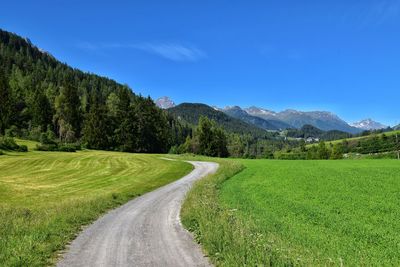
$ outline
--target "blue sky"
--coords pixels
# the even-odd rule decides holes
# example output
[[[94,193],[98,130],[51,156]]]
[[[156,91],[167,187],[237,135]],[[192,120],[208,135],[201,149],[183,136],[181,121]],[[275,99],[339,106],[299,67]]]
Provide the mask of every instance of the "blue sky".
[[[303,0],[247,1],[150,1],[84,1],[38,0],[34,1],[6,1],[2,3],[0,27],[31,39],[33,43],[46,50],[62,61],[74,67],[109,77],[128,85],[136,92],[156,98],[165,95],[169,96],[176,102],[200,102],[219,106],[234,105],[247,106],[254,105],[278,111],[288,108],[304,110],[330,110],[349,122],[369,117],[391,125],[400,123],[400,0],[347,0],[307,1]]]

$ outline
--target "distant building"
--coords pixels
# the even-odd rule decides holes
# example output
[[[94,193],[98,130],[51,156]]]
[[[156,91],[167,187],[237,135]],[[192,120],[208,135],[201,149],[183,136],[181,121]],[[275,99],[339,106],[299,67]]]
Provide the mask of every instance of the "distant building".
[[[304,140],[308,143],[320,142],[319,141],[321,140],[318,138],[313,137],[309,137]]]

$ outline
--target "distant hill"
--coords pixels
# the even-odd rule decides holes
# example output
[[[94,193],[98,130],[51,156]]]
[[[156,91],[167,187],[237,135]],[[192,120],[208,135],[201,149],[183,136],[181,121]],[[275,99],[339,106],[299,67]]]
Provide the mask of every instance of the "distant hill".
[[[394,130],[400,130],[400,124],[396,126],[395,125]]]
[[[159,108],[166,109],[171,108],[175,106],[175,104],[169,97],[165,96],[164,97],[158,98],[155,102],[155,103]]]
[[[328,141],[340,139],[350,138],[353,136],[352,135],[346,132],[344,132],[336,130],[324,131],[317,128],[311,125],[305,125],[300,129],[290,129],[286,132],[288,137],[299,138],[305,138],[303,139],[312,138],[317,138],[321,140]]]
[[[293,128],[300,128],[305,125],[311,125],[325,131],[333,130],[337,130],[346,132],[351,133],[358,133],[362,131],[357,128],[351,126],[341,119],[336,115],[330,112],[322,111],[316,111],[306,112],[290,109],[280,112],[276,112],[252,106],[254,107],[248,108],[244,110],[251,115],[259,117],[265,119],[273,119],[277,121],[288,124]]]
[[[373,130],[384,129],[388,127],[388,126],[382,124],[371,119],[367,119],[357,122],[353,123],[350,125],[359,129],[366,130]]]
[[[198,123],[200,116],[205,116],[213,120],[227,131],[230,132],[242,134],[252,134],[258,136],[264,136],[266,132],[262,129],[253,125],[232,117],[216,109],[204,104],[196,103],[183,103],[174,107],[167,109],[167,112],[179,119],[183,120],[193,125],[199,124]]]

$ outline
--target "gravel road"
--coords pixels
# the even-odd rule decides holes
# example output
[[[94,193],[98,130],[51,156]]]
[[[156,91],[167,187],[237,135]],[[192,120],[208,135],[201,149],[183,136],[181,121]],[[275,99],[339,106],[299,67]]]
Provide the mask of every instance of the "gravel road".
[[[111,211],[86,228],[72,243],[57,265],[61,267],[68,266],[162,266],[170,267],[185,266],[210,266],[208,260],[202,253],[200,248],[193,240],[192,235],[182,227],[179,216],[182,202],[187,192],[194,181],[216,171],[218,167],[217,163],[192,161],[191,163],[195,168],[191,173],[181,179],[135,199],[118,208]]]

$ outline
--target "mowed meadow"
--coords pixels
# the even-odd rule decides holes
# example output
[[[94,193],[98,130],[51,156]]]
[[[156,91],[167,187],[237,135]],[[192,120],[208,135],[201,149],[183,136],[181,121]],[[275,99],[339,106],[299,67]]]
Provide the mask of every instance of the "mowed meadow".
[[[82,151],[74,153],[52,152],[34,152],[16,153],[10,152],[0,157],[0,266],[40,266],[54,264],[57,254],[80,230],[82,226],[91,222],[108,210],[120,205],[133,198],[180,178],[192,170],[192,166],[187,163],[175,161],[168,161],[161,159],[159,155],[153,155],[98,151]],[[21,142],[32,148],[35,144],[28,141]]]
[[[197,239],[204,247],[214,263],[223,266],[264,266],[268,265],[303,266],[356,266],[396,266],[400,265],[400,169],[400,161],[392,160],[290,161],[266,160],[221,161],[221,168],[217,174],[198,183],[189,195],[183,211],[183,222],[188,229],[194,232]]]

